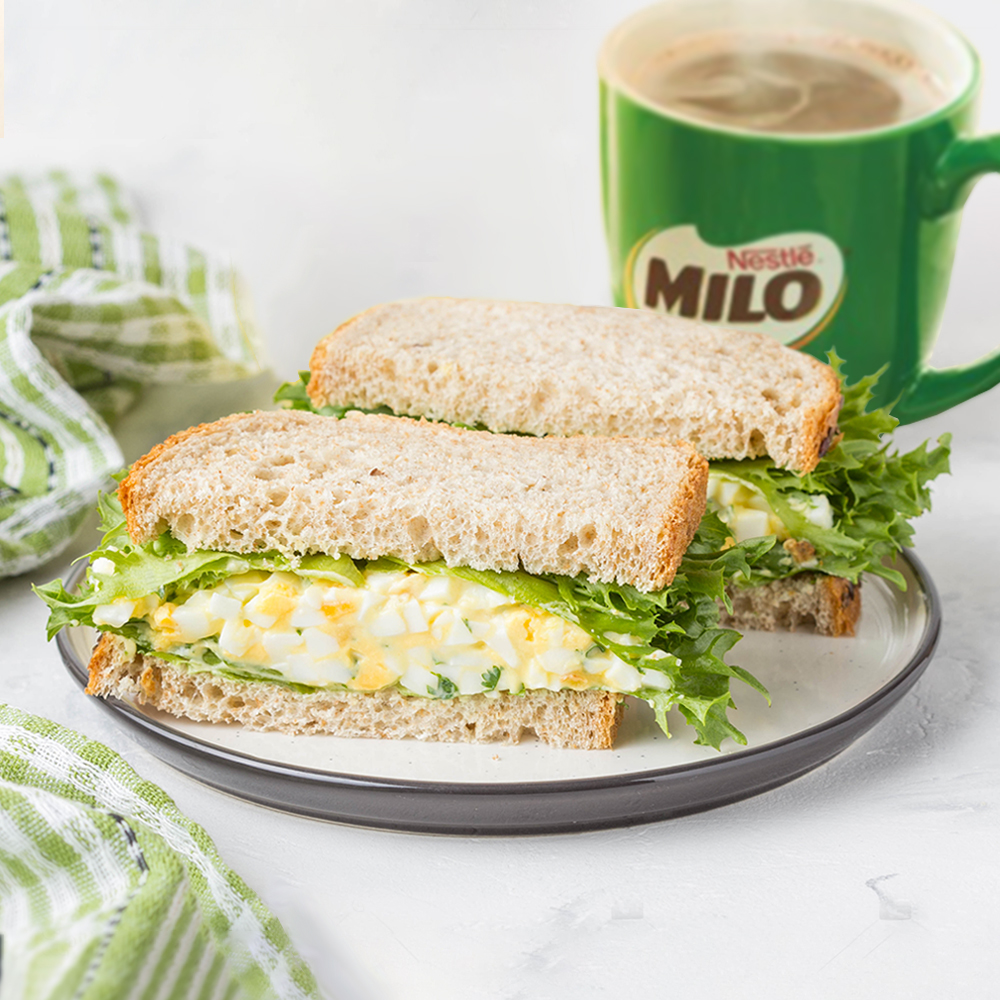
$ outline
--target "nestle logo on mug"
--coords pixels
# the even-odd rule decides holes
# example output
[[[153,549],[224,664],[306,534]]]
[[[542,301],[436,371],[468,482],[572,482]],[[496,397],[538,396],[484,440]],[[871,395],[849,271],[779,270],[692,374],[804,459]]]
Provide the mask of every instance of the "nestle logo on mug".
[[[833,317],[842,300],[844,288],[844,263],[839,249],[830,238],[818,233],[789,233],[738,246],[714,246],[701,239],[695,226],[687,225],[655,232],[637,245],[627,265],[626,304],[762,332],[767,333],[784,343],[799,347],[820,333]]]

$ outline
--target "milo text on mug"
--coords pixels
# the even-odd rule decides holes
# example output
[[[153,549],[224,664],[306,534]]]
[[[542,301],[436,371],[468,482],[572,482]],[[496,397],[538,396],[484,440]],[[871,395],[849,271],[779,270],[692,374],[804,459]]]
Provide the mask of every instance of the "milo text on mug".
[[[799,348],[817,336],[832,320],[842,302],[846,285],[843,256],[835,243],[825,235],[807,232],[783,233],[744,244],[715,246],[701,238],[695,225],[684,225],[653,232],[637,243],[625,264],[626,305],[724,325],[729,328],[765,333],[784,344]]]

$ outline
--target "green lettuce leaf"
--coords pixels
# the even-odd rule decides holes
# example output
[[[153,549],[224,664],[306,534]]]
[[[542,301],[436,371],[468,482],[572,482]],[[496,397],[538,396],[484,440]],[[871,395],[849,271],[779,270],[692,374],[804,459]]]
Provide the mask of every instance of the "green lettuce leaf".
[[[256,570],[294,572],[303,577],[360,586],[365,580],[354,561],[346,556],[306,555],[294,560],[276,552],[237,554],[202,550],[188,551],[185,545],[167,532],[150,542],[139,545],[133,544],[126,530],[125,517],[114,493],[100,496],[99,511],[104,536],[99,548],[93,553],[84,586],[75,594],[68,593],[60,579],[33,589],[51,609],[47,628],[49,640],[64,626],[74,624],[93,624],[91,617],[96,606],[122,599],[136,600],[152,593],[168,601],[178,592],[212,586],[229,576]],[[98,574],[93,571],[93,560],[106,559],[114,566],[114,573]]]
[[[864,571],[879,575],[905,589],[905,579],[887,562],[912,543],[913,528],[909,521],[931,508],[929,482],[949,470],[950,435],[943,435],[933,448],[927,442],[905,455],[893,450],[887,438],[899,423],[886,407],[867,412],[880,372],[843,387],[844,402],[838,419],[843,438],[819,463],[814,471],[801,475],[775,467],[768,459],[710,462],[711,469],[760,490],[794,538],[807,541],[816,548],[818,567],[801,567],[778,545],[739,581],[744,585],[755,585],[814,568],[856,582]],[[827,529],[811,523],[789,503],[810,494],[825,494],[834,512],[834,527]],[[842,360],[831,352],[830,364],[841,378]]]
[[[302,576],[362,586],[366,570],[404,568],[427,575],[448,574],[484,585],[523,604],[547,611],[582,627],[602,650],[609,650],[644,674],[650,683],[636,694],[651,703],[666,733],[666,710],[675,705],[697,732],[696,742],[717,747],[726,736],[745,744],[745,737],[728,720],[726,712],[733,705],[728,682],[735,677],[767,698],[766,688],[748,672],[723,660],[740,637],[737,632],[719,627],[718,601],[726,604],[725,585],[737,574],[749,575],[775,542],[773,538],[758,539],[726,548],[727,528],[712,514],[705,518],[670,587],[656,593],[644,593],[631,586],[593,582],[583,577],[449,567],[442,561],[412,564],[388,557],[370,562],[310,554],[294,560],[277,553],[236,554],[208,551],[190,551],[168,533],[142,546],[131,543],[117,498],[112,494],[101,499],[103,539],[78,593],[69,593],[59,579],[35,590],[50,608],[49,638],[66,624],[93,624],[94,608],[118,599],[135,600],[155,592],[165,601],[249,570],[291,571]],[[194,669],[215,669],[230,676],[271,680],[267,673],[224,662],[215,650],[208,658],[199,651]],[[152,649],[145,623],[132,621],[114,631],[135,641],[140,649]],[[114,573],[96,573],[93,564],[102,558],[114,564]]]
[[[342,418],[346,413],[354,411],[368,413],[394,415],[392,410],[384,405],[371,409],[351,405],[315,407],[306,390],[311,376],[308,370],[299,372],[299,380],[295,382],[284,383],[275,393],[273,397],[274,402],[286,403],[286,408],[311,412],[321,415]]]
[[[310,371],[299,371],[299,381],[286,383],[280,386],[273,396],[274,402],[284,403],[286,408],[311,412],[323,416],[333,416],[340,419],[350,412],[396,416],[416,420],[426,420],[437,423],[447,423],[451,426],[471,430],[487,431],[491,429],[482,423],[468,424],[455,421],[434,420],[420,415],[398,413],[386,405],[382,405],[372,408],[366,408],[355,404],[315,406],[306,389],[311,377]],[[512,431],[507,433],[516,436],[534,436]]]

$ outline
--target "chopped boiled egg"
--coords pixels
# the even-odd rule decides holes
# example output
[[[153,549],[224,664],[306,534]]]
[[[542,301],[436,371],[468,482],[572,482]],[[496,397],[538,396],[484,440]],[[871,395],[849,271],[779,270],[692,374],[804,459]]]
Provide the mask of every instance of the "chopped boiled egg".
[[[419,601],[411,596],[402,606],[401,611],[407,630],[412,633],[424,633],[428,631],[429,625],[427,619]]]
[[[390,686],[399,678],[399,674],[391,670],[382,662],[373,658],[365,658],[359,665],[359,669],[347,686],[360,691],[374,691]]]
[[[283,632],[269,630],[262,636],[262,644],[271,662],[276,663],[285,662],[293,652],[303,645],[303,637],[297,631]]]
[[[721,473],[710,471],[708,489],[708,508],[716,513],[732,532],[735,541],[740,542],[756,537],[773,534],[783,541],[790,537],[789,530],[769,504],[763,493],[754,487],[741,481],[730,478]],[[817,527],[833,528],[833,511],[828,498],[821,494],[803,494],[802,498],[792,497],[788,500],[789,506]]]
[[[106,557],[100,557],[93,562],[91,568],[92,572],[99,576],[110,576],[114,574],[116,569],[114,562]]]
[[[598,644],[583,629],[548,612],[521,604],[480,584],[444,575],[427,577],[415,571],[380,571],[367,573],[365,587],[319,584],[286,572],[242,574],[174,601],[115,602],[98,609],[108,623],[122,623],[137,615],[150,627],[156,650],[183,652],[197,656],[212,653],[226,664],[275,672],[289,681],[319,687],[335,685],[358,691],[375,691],[394,686],[414,695],[442,697],[532,689],[548,690],[601,688],[624,692],[663,685],[657,670],[644,674]],[[608,638],[620,646],[642,644],[636,636],[618,632]]]
[[[258,643],[261,639],[260,630],[255,626],[248,626],[238,621],[227,621],[224,625],[219,636],[219,648],[225,654],[237,659],[243,657],[250,647]]]
[[[212,593],[209,602],[209,609],[211,613],[226,621],[234,620],[242,616],[242,604],[238,598],[225,596],[222,592],[217,591]]]
[[[425,695],[436,686],[437,678],[430,670],[423,666],[412,663],[401,677],[399,682],[401,687],[414,694]]]
[[[119,628],[132,618],[136,602],[128,599],[119,599],[107,604],[99,605],[95,608],[92,617],[95,625],[107,625],[115,628]]]
[[[806,499],[791,498],[788,504],[797,512],[801,514],[811,523],[819,527],[829,529],[833,527],[833,510],[826,495],[807,495]]]
[[[309,627],[304,629],[302,637],[305,641],[308,652],[313,658],[320,659],[327,657],[337,652],[340,648],[337,638],[319,627]]]
[[[289,616],[289,623],[294,628],[321,627],[327,619],[322,609],[313,608],[304,595]]]
[[[405,620],[398,612],[391,608],[387,608],[380,611],[374,616],[369,626],[369,630],[372,635],[379,638],[386,638],[405,634],[408,630]]]
[[[215,630],[215,624],[207,612],[197,607],[192,607],[189,602],[175,608],[172,615],[176,630],[182,641],[190,643],[213,634]]]

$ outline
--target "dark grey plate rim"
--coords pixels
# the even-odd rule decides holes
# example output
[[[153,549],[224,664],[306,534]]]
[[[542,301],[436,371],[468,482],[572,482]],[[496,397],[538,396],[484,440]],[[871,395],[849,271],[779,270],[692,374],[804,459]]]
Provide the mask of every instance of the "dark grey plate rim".
[[[178,769],[215,788],[262,805],[272,804],[253,792],[213,780],[201,767],[185,767],[185,753],[246,772],[247,777],[268,775],[311,785],[370,793],[393,792],[405,795],[409,803],[415,797],[446,797],[451,808],[462,800],[518,800],[540,796],[549,798],[626,789],[645,790],[718,772],[755,771],[763,780],[677,805],[650,802],[628,815],[600,817],[560,816],[524,823],[516,816],[500,817],[501,825],[481,828],[477,819],[391,816],[406,810],[374,810],[378,814],[367,817],[287,802],[274,805],[277,809],[355,825],[420,832],[521,834],[546,833],[629,825],[705,810],[754,795],[796,778],[838,754],[881,719],[916,682],[933,656],[940,634],[942,619],[939,593],[922,562],[910,551],[899,556],[910,564],[929,613],[918,647],[905,666],[877,691],[846,711],[819,724],[771,742],[706,760],[598,777],[499,783],[449,782],[373,777],[274,762],[216,745],[173,730],[153,720],[128,703],[112,698],[98,700],[105,708],[180,754],[181,763],[167,761]],[[88,678],[86,665],[77,657],[63,631],[57,635],[57,645],[68,672],[84,688]],[[781,767],[769,775],[760,774],[768,760],[783,760],[798,746],[814,749],[791,767]],[[81,580],[87,566],[79,565],[70,576],[66,588],[72,590]]]

